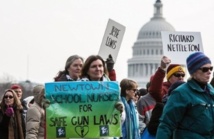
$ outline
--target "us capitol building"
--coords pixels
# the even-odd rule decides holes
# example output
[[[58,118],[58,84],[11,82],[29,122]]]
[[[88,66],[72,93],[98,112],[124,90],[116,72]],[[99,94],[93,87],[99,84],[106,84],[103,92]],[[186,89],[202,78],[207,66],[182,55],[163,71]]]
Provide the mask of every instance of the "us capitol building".
[[[162,44],[161,35],[161,31],[175,31],[174,27],[163,18],[162,9],[163,5],[160,0],[157,0],[154,5],[154,15],[149,22],[146,23],[140,30],[137,39],[132,48],[133,50],[132,54],[132,58],[128,59],[128,78],[135,80],[138,83],[139,87],[143,87],[145,88],[147,83],[149,82],[151,75],[153,75],[158,67],[160,66],[160,62],[163,55]]]

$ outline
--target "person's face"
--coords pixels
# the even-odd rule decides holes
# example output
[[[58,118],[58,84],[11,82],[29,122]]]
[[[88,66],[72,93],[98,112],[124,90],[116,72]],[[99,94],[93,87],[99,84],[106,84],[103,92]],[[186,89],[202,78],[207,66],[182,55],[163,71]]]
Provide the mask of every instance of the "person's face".
[[[99,59],[96,60],[91,63],[91,64],[87,73],[92,81],[97,81],[101,79],[104,73],[104,67],[102,61]]]
[[[204,65],[194,73],[193,72],[193,76],[192,77],[199,82],[206,84],[208,82],[209,82],[211,74],[211,72],[213,68],[211,65],[212,64],[206,64]]]
[[[22,97],[23,92],[22,91],[21,89],[14,89],[14,90],[17,95],[18,99],[21,99]]]
[[[12,93],[12,92],[9,91],[5,93],[4,98],[5,104],[8,106],[12,106],[14,103],[14,97]]]
[[[135,103],[137,103],[139,99],[139,96],[136,92],[135,95],[133,99]]]
[[[136,89],[132,89],[126,90],[126,99],[129,100],[134,99],[132,100],[137,101],[138,97],[137,99],[136,94],[138,90],[135,88]]]
[[[175,73],[169,78],[169,82],[172,84],[178,81],[183,81],[185,76],[185,73],[183,72],[179,72],[181,71]]]
[[[72,79],[78,79],[81,73],[82,68],[83,64],[83,61],[81,59],[78,59],[74,60],[74,61],[67,70],[68,70],[69,74]]]

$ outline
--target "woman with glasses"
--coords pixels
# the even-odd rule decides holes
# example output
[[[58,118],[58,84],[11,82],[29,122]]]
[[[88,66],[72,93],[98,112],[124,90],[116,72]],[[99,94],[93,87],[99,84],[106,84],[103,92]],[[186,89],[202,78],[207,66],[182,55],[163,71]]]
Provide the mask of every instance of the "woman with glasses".
[[[191,76],[191,77],[188,81],[177,88],[173,90],[164,108],[162,116],[160,119],[160,123],[158,129],[156,139],[172,139],[170,138],[177,139],[214,139],[214,91],[213,87],[209,83],[211,72],[213,69],[210,59],[205,55],[201,52],[196,52],[189,55],[186,61],[188,70]]]
[[[122,124],[122,135],[121,139],[140,139],[139,121],[138,114],[134,100],[135,98],[135,94],[136,94],[138,90],[137,89],[138,86],[136,82],[132,80],[128,79],[124,79],[120,82],[121,94],[121,99],[124,105],[125,109],[124,109],[125,111],[123,112],[125,120],[124,121]]]
[[[0,105],[0,138],[3,139],[24,139],[25,137],[25,125],[24,118],[22,114],[23,110],[21,103],[16,94],[12,89],[9,89],[5,91],[2,99]]]

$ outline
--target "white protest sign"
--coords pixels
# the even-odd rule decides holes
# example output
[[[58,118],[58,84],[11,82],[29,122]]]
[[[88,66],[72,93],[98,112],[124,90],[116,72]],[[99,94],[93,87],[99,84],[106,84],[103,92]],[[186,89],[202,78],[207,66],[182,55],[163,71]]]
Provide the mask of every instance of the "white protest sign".
[[[175,32],[161,31],[162,40],[163,50],[163,54],[171,59],[171,63],[176,64],[182,64],[186,65],[186,59],[191,53],[199,51],[203,52],[203,48],[201,36],[200,32]]]
[[[106,61],[106,60],[111,53],[111,55],[113,59],[115,63],[117,58],[117,57],[121,44],[125,31],[125,26],[122,25],[110,19],[109,19],[105,32],[98,54],[99,55]]]

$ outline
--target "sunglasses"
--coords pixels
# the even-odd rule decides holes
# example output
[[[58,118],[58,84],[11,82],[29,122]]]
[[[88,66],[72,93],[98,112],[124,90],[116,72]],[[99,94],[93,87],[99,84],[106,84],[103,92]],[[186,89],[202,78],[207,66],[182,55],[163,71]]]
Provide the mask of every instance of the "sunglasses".
[[[213,69],[212,65],[211,67],[203,67],[198,69],[201,70],[203,72],[208,72],[209,70],[212,71]]]
[[[180,77],[184,77],[186,75],[184,74],[177,73],[173,74],[174,76],[179,78]]]
[[[8,95],[10,96],[5,95],[4,98],[7,99],[7,98],[12,99],[14,97],[12,96]]]

